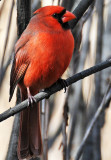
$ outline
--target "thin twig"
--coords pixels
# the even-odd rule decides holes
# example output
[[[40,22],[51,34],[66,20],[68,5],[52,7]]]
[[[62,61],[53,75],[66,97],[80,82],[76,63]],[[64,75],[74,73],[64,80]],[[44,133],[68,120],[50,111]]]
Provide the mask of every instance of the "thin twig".
[[[62,0],[58,0],[58,5],[60,5],[60,1]]]
[[[95,0],[94,0],[90,6],[88,10],[84,15],[82,18],[83,24],[87,21],[88,18],[92,15],[94,8],[95,4]]]
[[[44,139],[45,135],[45,118],[46,108],[45,101],[47,100],[43,99],[41,102],[41,130],[42,136],[43,150],[43,160],[45,160],[45,155],[44,150],[45,146],[44,148],[45,144],[44,141],[45,137]]]
[[[16,113],[13,124],[12,131],[9,144],[8,148],[7,157],[6,155],[6,160],[14,160],[12,159],[17,160],[18,160],[17,153],[18,138],[19,134],[19,128],[20,122],[19,124],[20,120],[20,113],[18,113],[17,115]],[[16,104],[19,104],[21,100],[20,95],[20,91],[18,87],[16,94],[17,92],[16,98],[17,96]]]
[[[11,10],[10,13],[8,25],[6,36],[4,48],[3,54],[0,67],[0,89],[1,87],[4,76],[6,72],[6,70],[7,68],[10,63],[11,58],[11,54],[9,57],[5,66],[3,66],[5,55],[8,41],[9,37],[9,33],[10,29],[12,16],[14,4],[14,0],[12,0]]]
[[[58,129],[54,135],[55,136],[50,137],[48,143],[48,151],[50,149],[56,140],[59,135],[61,134],[62,128],[62,123],[61,123]]]
[[[111,59],[108,60],[103,62],[90,68],[76,74],[71,77],[70,77],[67,79],[66,80],[68,86],[86,77],[95,73],[111,66]],[[26,108],[28,105],[28,99],[24,101],[14,107],[9,109],[1,114],[0,115],[0,122],[12,116]],[[58,85],[56,82],[56,84],[51,87],[50,86],[50,91],[45,92],[41,92],[34,96],[34,97],[36,100],[36,102],[38,102],[43,99],[46,98],[51,95],[64,88],[58,83]]]
[[[76,2],[76,0],[69,0],[71,1],[67,0],[62,0],[61,5],[62,6],[66,8],[67,10],[71,11]]]
[[[103,15],[104,11],[104,0],[97,0],[96,3],[96,10],[98,19],[97,22],[97,34],[96,51],[96,63],[99,63],[102,59],[103,40],[103,32],[104,34],[103,30],[104,20],[103,21],[104,17]],[[92,134],[90,138],[92,139],[92,150],[89,150],[92,152],[89,152],[89,158],[91,153],[92,153],[93,157],[93,159],[101,159],[101,129],[102,125],[101,124],[102,122],[98,120],[94,127],[93,132],[92,130]],[[95,84],[94,101],[93,112],[95,113],[101,102],[101,97],[102,99],[101,94],[102,94],[101,91],[101,85],[100,81],[102,80],[102,74],[103,73],[99,72],[98,72],[96,77],[95,75]],[[104,113],[101,118],[104,119]],[[87,153],[86,151],[86,154],[88,157]],[[86,149],[87,151],[87,148]]]
[[[18,27],[17,25],[18,33],[18,37],[21,35],[24,30],[30,19],[31,14],[30,14],[31,12],[30,11],[31,9],[30,0],[25,1],[19,0],[17,2],[17,17]],[[11,137],[9,145],[8,153],[6,159],[9,160],[18,160],[17,153],[18,135],[19,137],[19,126],[20,114],[17,114],[15,117],[13,126],[12,131]],[[16,95],[17,99],[16,104],[20,103],[21,99],[19,89],[18,87],[17,93],[17,97]],[[20,27],[19,23],[19,21],[22,26],[22,28]],[[27,17],[25,20],[25,15],[27,15]]]
[[[12,159],[17,160],[18,160],[17,155],[17,148],[18,140],[19,126],[19,120],[20,120],[19,116],[20,118],[19,114],[16,114],[14,121],[14,122],[11,135],[9,145],[8,152],[6,158],[6,160],[14,160]]]
[[[44,160],[48,160],[48,130],[49,116],[49,105],[47,101],[46,102],[46,106],[45,104],[46,109],[45,114],[45,131],[44,136],[45,134],[44,139],[44,145],[45,143],[44,150],[45,155],[44,153],[45,157]]]
[[[8,42],[9,34],[11,23],[12,16],[14,4],[14,0],[12,0],[11,10],[10,13],[8,25],[6,37],[5,42],[4,48],[3,55],[1,63],[1,70],[0,68],[1,71],[0,72],[2,73],[2,70],[5,56],[7,44]]]
[[[9,56],[7,61],[3,68],[2,69],[0,73],[0,88],[1,88],[3,80],[4,77],[8,67],[11,61],[11,59],[12,55],[10,53],[10,56]]]
[[[67,158],[67,137],[66,128],[68,124],[68,102],[66,97],[66,101],[64,106],[63,117],[62,130],[63,139],[62,143],[63,147],[63,160],[66,160]]]
[[[105,94],[101,103],[92,119],[88,128],[87,129],[81,144],[80,145],[77,152],[74,160],[79,160],[79,159],[81,155],[87,140],[94,126],[94,125],[99,117],[101,113],[109,104],[111,100],[111,83],[110,83],[107,90],[106,94]]]
[[[43,146],[43,160],[48,160],[48,137],[47,132],[48,134],[48,128],[49,114],[49,106],[47,101],[45,100],[42,101],[41,116],[42,128],[42,132]]]
[[[74,28],[75,26],[83,15],[91,4],[96,0],[81,0],[81,1],[78,5],[73,12],[73,14],[77,15],[76,16],[76,20],[75,18],[72,22],[71,20],[70,24],[71,28]]]
[[[81,88],[82,90],[82,83],[83,82],[79,83],[79,87],[78,85],[75,85],[74,89],[75,95],[73,95],[74,97],[73,101],[75,102],[72,107],[71,115],[72,119],[71,117],[70,127],[71,126],[69,139],[68,150],[68,156],[67,160],[71,159],[70,158],[72,145],[74,135],[75,135],[76,130],[74,129],[76,129],[75,125],[76,127],[77,117],[78,117],[77,114],[79,112],[80,106],[81,92],[82,94]],[[91,28],[92,20],[92,16],[90,16],[90,18],[87,22],[87,31],[89,34],[86,35],[84,39],[84,42],[82,43],[81,52],[80,50],[80,55],[81,55],[79,59],[78,70],[79,71],[83,68],[84,68],[85,61],[88,53],[89,53],[90,49],[90,42],[89,38]],[[79,21],[78,25],[80,23]],[[75,68],[74,66],[73,68]]]

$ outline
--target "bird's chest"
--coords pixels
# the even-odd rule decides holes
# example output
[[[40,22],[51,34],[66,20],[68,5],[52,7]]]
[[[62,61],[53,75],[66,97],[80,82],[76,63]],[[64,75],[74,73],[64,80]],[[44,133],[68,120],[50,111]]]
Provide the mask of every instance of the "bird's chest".
[[[39,59],[39,62],[42,67],[45,66],[47,70],[48,69],[53,70],[54,68],[56,69],[60,67],[61,68],[62,66],[62,68],[69,62],[71,57],[72,57],[73,48],[74,46],[74,42],[72,34],[70,32],[67,34],[60,34],[62,33],[48,35],[46,34],[45,36],[45,33],[42,40],[41,37],[38,41],[38,48],[34,58],[37,64]],[[38,52],[39,49],[39,54]],[[36,58],[37,56],[38,58]]]
[[[40,38],[36,41],[38,42],[36,47],[35,48],[35,49],[33,48],[32,52],[34,52],[33,56],[29,58],[31,58],[31,63],[28,69],[27,70],[25,77],[25,82],[27,80],[26,76],[31,77],[27,79],[30,80],[30,84],[26,84],[32,86],[34,85],[32,84],[36,84],[36,88],[37,86],[39,90],[40,89],[48,87],[58,80],[64,72],[68,66],[72,56],[73,50],[73,37],[71,36],[61,36],[61,34],[59,34],[55,36],[54,34],[50,35],[45,35],[45,34],[41,36],[44,38],[38,37]]]

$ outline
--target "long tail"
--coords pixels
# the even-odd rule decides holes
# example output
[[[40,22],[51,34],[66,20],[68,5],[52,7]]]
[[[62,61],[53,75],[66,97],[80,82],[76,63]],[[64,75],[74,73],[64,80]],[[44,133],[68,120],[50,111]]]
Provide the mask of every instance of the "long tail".
[[[34,107],[30,107],[30,106],[26,109],[20,113],[20,128],[19,132],[18,147],[18,151],[17,149],[18,154],[18,158],[21,159],[27,158],[36,157],[41,154],[42,150],[41,132],[40,125],[40,107],[39,103],[37,103],[32,106]],[[22,100],[25,100],[27,97],[28,96],[22,95]]]

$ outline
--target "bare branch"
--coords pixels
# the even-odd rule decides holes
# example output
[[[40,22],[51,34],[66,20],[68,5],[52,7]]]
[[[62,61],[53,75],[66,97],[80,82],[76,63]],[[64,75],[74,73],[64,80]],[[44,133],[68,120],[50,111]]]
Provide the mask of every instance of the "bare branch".
[[[68,85],[68,86],[88,76],[102,70],[111,66],[111,59],[110,59],[106,61],[105,61],[94,66],[90,68],[76,74],[71,77],[70,77],[66,80]],[[26,100],[22,102],[14,107],[9,109],[1,114],[0,115],[0,122],[10,117],[26,108],[28,105],[28,100]],[[50,86],[50,91],[45,92],[41,92],[34,96],[34,97],[36,100],[36,102],[38,102],[43,99],[46,98],[60,90],[64,88],[58,83],[59,84],[56,84],[51,87]]]
[[[67,137],[66,128],[68,124],[68,102],[66,97],[66,101],[64,106],[63,117],[62,130],[63,139],[62,143],[63,147],[63,160],[66,160],[67,158]]]
[[[72,146],[73,145],[73,141],[74,137],[76,134],[76,126],[78,119],[78,114],[76,113],[80,113],[81,109],[81,103],[83,108],[86,108],[84,107],[83,107],[84,105],[83,99],[82,96],[82,80],[80,84],[79,82],[79,85],[75,85],[75,86],[71,88],[74,90],[75,95],[69,95],[70,97],[74,96],[72,104],[74,102],[75,102],[72,106],[72,108],[70,105],[71,109],[70,113],[71,115],[70,125],[71,127],[69,136],[68,151],[68,158],[66,159],[70,159]],[[90,16],[89,21],[88,19],[86,26],[87,24],[87,31],[89,34],[85,35],[84,42],[82,42],[82,44],[81,49],[79,54],[77,52],[77,56],[78,55],[80,55],[79,60],[78,68],[77,70],[78,72],[81,71],[84,66],[86,59],[88,53],[90,53],[90,42],[89,38],[91,28],[92,20],[92,16]],[[82,30],[81,24],[82,25],[82,27],[84,22],[83,22],[85,18],[83,17],[86,15],[84,15],[79,22],[75,28],[77,28],[78,24],[80,24],[80,26],[79,28],[78,26],[79,32],[82,32],[79,30]],[[73,68],[77,68],[75,67],[78,65],[74,62],[73,61],[74,65],[76,64]],[[74,51],[78,52],[79,48],[76,50]],[[77,40],[77,42],[79,37],[80,39],[80,36],[76,36],[78,37]],[[82,109],[82,111],[82,116],[84,113]],[[90,7],[93,7],[93,3]],[[80,42],[78,42],[77,47],[79,43]],[[88,12],[90,10],[86,11]],[[79,23],[81,23],[82,20],[82,24]],[[80,103],[80,98],[81,100],[81,101]],[[83,137],[79,138],[82,139],[82,138]],[[81,114],[80,116],[82,117]],[[82,122],[84,123],[83,120]],[[81,128],[84,130],[82,127]],[[89,13],[85,13],[87,14]]]
[[[16,114],[14,121],[12,132],[10,139],[8,150],[8,152],[6,158],[8,160],[13,160],[11,159],[18,160],[17,155],[17,147],[18,141],[19,127],[19,122],[20,118],[19,114]]]
[[[42,129],[42,135],[43,149],[43,160],[48,160],[48,130],[49,116],[49,105],[47,101],[45,100],[41,101],[43,102],[41,111],[41,115]]]
[[[48,142],[48,150],[51,148],[54,143],[56,139],[60,134],[62,130],[62,123],[61,123],[58,129],[54,135],[54,136],[51,137]]]
[[[2,67],[0,70],[0,88],[1,88],[3,80],[4,77],[8,67],[11,61],[11,59],[12,55],[10,53],[9,59],[8,57],[7,63],[3,66]]]
[[[11,8],[9,18],[7,31],[6,35],[4,48],[3,53],[3,54],[0,67],[0,87],[3,79],[4,74],[6,70],[5,71],[3,67],[5,55],[8,41],[9,37],[10,28],[11,24],[12,16],[14,5],[14,0],[12,0]],[[10,56],[7,62],[8,66],[10,62],[10,61]],[[8,67],[7,64],[6,67]]]
[[[1,73],[2,71],[3,65],[6,51],[6,49],[9,37],[9,33],[11,24],[12,16],[14,4],[14,0],[12,0],[11,10],[10,13],[8,25],[7,32],[6,36],[4,49],[3,54],[2,60],[1,63]]]
[[[77,0],[70,0],[70,3],[69,0],[63,0],[61,6],[65,7],[66,9],[70,11],[74,5],[76,1]]]
[[[31,6],[30,8],[31,4],[31,0],[26,0],[28,1],[24,0],[26,1],[20,0],[18,1],[17,2],[17,19],[18,33],[18,37],[20,37],[22,33],[28,24],[31,17]]]
[[[96,51],[96,63],[99,63],[102,59],[103,40],[103,34],[104,30],[103,32],[104,19],[103,21],[104,17],[103,15],[104,11],[104,0],[98,0],[97,2],[96,0],[96,5],[98,18],[97,23],[97,34]],[[101,126],[101,121],[98,120],[93,130],[91,138],[92,138],[92,143],[93,141],[92,148],[93,148],[91,152],[92,152],[93,158],[94,159],[101,159],[101,128],[102,124]],[[95,76],[95,85],[94,100],[94,104],[93,109],[94,113],[95,113],[101,102],[101,83],[99,82],[102,82],[102,75],[100,71],[99,73],[98,71],[97,76]],[[104,119],[104,113],[102,116],[102,119]],[[91,154],[89,151],[89,155]]]
[[[111,100],[111,83],[110,83],[107,90],[106,94],[105,94],[103,99],[94,116],[93,117],[89,126],[87,129],[82,142],[79,148],[75,157],[75,160],[79,160],[80,157],[82,153],[83,149],[88,137],[90,134],[94,126],[94,125],[99,117],[101,113],[109,104]]]
[[[76,19],[70,22],[71,29],[72,27],[73,29],[83,15],[91,4],[96,0],[81,0],[81,1],[78,6],[77,6],[73,12],[73,14],[77,15],[76,16]]]
[[[79,80],[84,78],[95,73],[104,69],[111,66],[111,59],[110,59],[106,61],[105,61],[94,66],[90,68],[78,73],[71,77],[67,79],[68,86],[71,85],[71,84],[76,82],[79,81]]]
[[[19,0],[17,2],[17,19],[18,27],[17,25],[18,33],[18,38],[20,35],[24,30],[30,19],[31,14],[30,9],[31,11],[31,4],[30,0],[25,1]],[[20,114],[17,114],[15,117],[13,126],[12,131],[11,137],[9,145],[8,152],[6,159],[9,160],[13,160],[11,159],[18,160],[17,153],[18,136],[19,134],[19,126]],[[17,94],[17,99],[16,104],[20,103],[21,98],[20,95],[19,89],[18,87]]]

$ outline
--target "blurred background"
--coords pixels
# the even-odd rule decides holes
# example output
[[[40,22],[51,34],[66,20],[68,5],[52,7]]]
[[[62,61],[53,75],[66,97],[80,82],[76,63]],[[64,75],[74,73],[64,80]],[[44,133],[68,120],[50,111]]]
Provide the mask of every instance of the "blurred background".
[[[41,116],[43,143],[45,146],[46,155],[49,155],[41,158],[41,159],[58,160],[64,159],[64,153],[67,154],[67,160],[71,160],[74,159],[77,150],[82,140],[83,136],[90,121],[100,104],[105,93],[111,77],[111,68],[106,69],[82,80],[68,87],[66,94],[63,90],[51,96],[49,100],[42,101],[42,106],[41,112],[45,112],[45,116]],[[83,16],[75,28],[72,29],[72,32],[75,38],[75,48],[71,63],[69,67],[62,77],[65,79],[77,73],[111,57],[111,0],[99,0],[96,2],[95,0]],[[11,63],[12,55],[14,51],[14,46],[17,40],[17,0],[1,0],[0,3],[0,113],[1,113],[10,108],[15,106],[16,100],[16,90],[12,100],[9,104],[9,88]],[[107,109],[102,113],[86,143],[83,154],[81,160],[111,160],[111,107],[107,107]],[[14,120],[15,116],[14,116],[0,123],[0,160],[13,160],[17,159],[15,150],[17,141],[17,137],[18,121],[14,124]],[[35,0],[31,0],[31,13],[42,6],[53,5],[59,5],[63,6],[70,11],[74,11],[74,8],[79,4],[80,0]],[[65,140],[67,140],[66,151],[64,152],[64,148],[63,139],[65,133],[63,129],[64,121],[68,123],[66,130]],[[68,119],[64,120],[63,115],[64,107],[68,112]],[[47,145],[44,141],[48,138]],[[14,156],[16,158],[10,158],[9,153],[12,157]],[[13,147],[11,143],[14,139]]]

